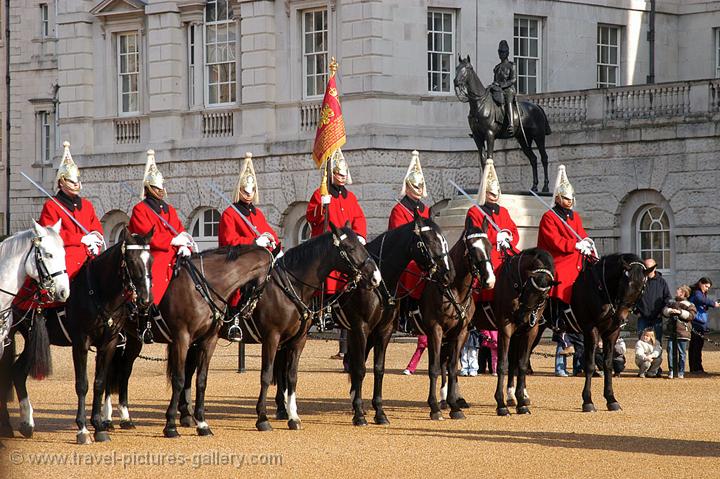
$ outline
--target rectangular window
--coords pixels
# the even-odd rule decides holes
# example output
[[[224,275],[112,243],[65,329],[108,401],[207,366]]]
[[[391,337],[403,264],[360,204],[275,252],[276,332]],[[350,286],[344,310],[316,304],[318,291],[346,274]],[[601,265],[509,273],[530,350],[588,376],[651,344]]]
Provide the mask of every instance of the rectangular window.
[[[49,13],[48,4],[40,4],[41,33],[41,38],[47,38],[50,32],[49,25]]]
[[[195,25],[190,24],[188,28],[188,102],[191,107],[195,105],[195,67],[196,63],[195,58],[195,45],[196,47],[195,36],[196,32]]]
[[[117,61],[118,81],[118,110],[120,114],[138,113],[139,109],[139,94],[138,90],[139,70],[139,57],[138,34],[134,32],[132,33],[124,33],[118,35]]]
[[[327,81],[328,67],[328,13],[326,8],[303,12],[302,30],[303,36],[303,72],[305,97],[316,97],[324,94]]]
[[[715,31],[715,74],[716,78],[720,78],[720,28],[716,28]]]
[[[613,87],[618,85],[620,58],[620,51],[621,33],[619,27],[599,25],[597,32],[597,88]]]
[[[51,164],[52,160],[51,153],[52,155],[52,141],[51,136],[53,115],[47,111],[40,111],[38,114],[38,124],[39,136],[38,140],[39,160],[40,164]]]
[[[514,54],[513,59],[516,66],[517,82],[517,92],[524,94],[531,94],[538,93],[541,88],[541,30],[542,26],[541,19],[529,17],[524,17],[516,16],[514,19]]]
[[[214,105],[233,103],[236,101],[236,36],[235,23],[232,19],[232,13],[227,0],[208,0],[205,12],[205,55],[207,104]]]
[[[455,37],[455,16],[454,11],[430,9],[427,15],[427,60],[428,82],[428,91],[435,93],[451,93],[451,72],[453,68]]]

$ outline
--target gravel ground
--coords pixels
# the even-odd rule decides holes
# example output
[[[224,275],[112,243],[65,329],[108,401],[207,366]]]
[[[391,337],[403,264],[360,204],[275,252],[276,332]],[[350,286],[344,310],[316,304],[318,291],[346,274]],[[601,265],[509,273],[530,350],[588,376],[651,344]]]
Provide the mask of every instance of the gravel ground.
[[[212,362],[207,395],[207,419],[215,436],[198,438],[194,429],[182,429],[179,439],[164,439],[162,431],[169,392],[162,363],[138,360],[131,383],[131,412],[138,427],[133,431],[115,431],[110,442],[85,446],[75,446],[75,399],[70,349],[54,348],[55,375],[41,382],[31,381],[29,386],[35,413],[36,429],[33,439],[16,438],[4,440],[0,452],[0,478],[50,478],[98,477],[119,474],[124,478],[168,477],[186,474],[207,478],[247,476],[384,477],[395,476],[428,477],[476,475],[504,477],[521,473],[544,477],[616,477],[628,475],[666,477],[720,477],[720,446],[713,396],[720,385],[720,374],[679,379],[640,379],[628,353],[629,370],[615,381],[617,397],[625,410],[613,414],[605,410],[601,380],[594,381],[594,396],[599,413],[580,413],[582,378],[554,378],[552,358],[533,356],[536,374],[528,379],[533,404],[531,415],[496,417],[493,396],[495,378],[487,375],[461,379],[462,392],[471,405],[465,420],[431,421],[426,403],[428,382],[425,356],[416,375],[407,377],[400,373],[414,350],[414,344],[390,344],[384,394],[390,426],[353,427],[348,395],[349,381],[339,370],[340,361],[328,359],[337,349],[336,341],[311,340],[302,356],[297,400],[304,430],[289,431],[284,421],[272,420],[275,431],[267,433],[256,432],[254,407],[259,386],[259,346],[248,345],[248,373],[236,374],[237,346],[219,347]],[[720,371],[720,351],[709,345],[704,358],[707,371]],[[143,354],[164,358],[164,346],[152,345]],[[368,378],[364,394],[369,412],[372,378]],[[15,401],[11,406],[12,423],[17,427],[18,407]],[[539,352],[549,353],[555,349],[550,343],[540,345]]]

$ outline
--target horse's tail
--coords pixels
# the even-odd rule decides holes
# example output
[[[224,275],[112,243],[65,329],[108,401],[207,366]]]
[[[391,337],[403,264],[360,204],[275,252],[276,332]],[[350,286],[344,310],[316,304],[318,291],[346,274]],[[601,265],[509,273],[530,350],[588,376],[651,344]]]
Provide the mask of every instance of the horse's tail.
[[[16,345],[15,340],[11,338],[10,344],[4,349],[3,355],[0,359],[0,387],[5,388],[6,386],[6,390],[0,389],[0,399],[10,403],[14,397],[13,391],[12,366],[15,359]]]
[[[284,378],[284,375],[287,368],[287,348],[283,348],[277,350],[273,366],[273,370],[272,385],[277,385],[280,380]]]
[[[26,348],[28,352],[29,372],[31,377],[39,381],[52,374],[52,361],[50,347],[50,342],[45,317],[42,315],[36,315],[32,320],[28,341]]]
[[[119,393],[123,366],[126,352],[124,348],[116,348],[112,358],[107,368],[106,377],[106,390],[110,393],[114,394]]]
[[[543,106],[537,105],[538,109],[539,109],[543,116],[544,122],[544,126],[545,134],[546,136],[551,134],[552,133],[546,113],[542,107]]]

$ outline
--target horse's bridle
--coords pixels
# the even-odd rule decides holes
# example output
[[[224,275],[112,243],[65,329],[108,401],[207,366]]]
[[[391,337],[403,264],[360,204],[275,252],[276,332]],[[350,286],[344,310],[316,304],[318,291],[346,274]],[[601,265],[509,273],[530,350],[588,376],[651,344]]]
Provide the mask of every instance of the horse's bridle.
[[[342,241],[346,239],[347,235],[343,233],[339,237],[333,234],[333,245],[339,249],[339,254],[340,256],[351,270],[353,275],[352,283],[357,284],[362,280],[362,268],[368,264],[372,259],[369,254],[367,256],[363,262],[357,265],[353,262],[347,252],[342,246]]]
[[[67,269],[62,269],[52,273],[50,273],[42,257],[40,246],[42,240],[41,237],[36,236],[32,238],[33,249],[28,253],[28,257],[32,253],[38,274],[38,278],[37,282],[41,290],[45,291],[52,297],[54,297],[56,290],[54,278],[67,273]]]
[[[418,238],[417,245],[416,243],[418,249],[424,257],[425,261],[429,264],[427,271],[430,281],[437,282],[439,281],[434,277],[438,270],[438,265],[437,260],[441,260],[450,254],[447,251],[439,255],[432,255],[421,233],[427,231],[432,231],[432,227],[426,225],[419,228],[416,226],[413,231]]]
[[[513,286],[519,293],[519,298],[522,298],[527,288],[529,287],[538,292],[541,293],[542,298],[532,310],[530,310],[530,318],[529,327],[533,327],[536,325],[538,318],[537,314],[540,309],[546,302],[549,296],[549,292],[552,287],[552,283],[548,286],[542,286],[538,285],[534,278],[534,275],[543,274],[549,277],[550,281],[554,281],[554,275],[549,269],[543,268],[536,268],[528,272],[527,277],[521,286],[519,283],[522,279],[522,273],[520,267],[521,260],[524,252],[522,252],[513,258],[517,258],[517,270],[518,280],[517,282],[513,281]]]
[[[137,289],[130,273],[126,256],[126,251],[133,250],[150,251],[150,245],[128,245],[125,241],[121,245],[121,250],[122,258],[121,265],[123,286],[126,296],[135,309],[136,308],[137,294]],[[152,276],[151,271],[146,267],[146,263],[144,263],[145,272],[142,279],[149,279],[148,284],[152,285]],[[147,294],[151,294],[149,290]]]
[[[614,316],[618,308],[623,307],[633,308],[634,304],[624,303],[622,298],[616,298],[615,302],[612,299],[606,283],[605,266],[606,261],[603,261],[602,270],[602,277],[603,287],[606,293],[607,299],[612,308],[611,312]],[[646,266],[641,262],[635,261],[630,262],[625,270],[625,275],[627,276],[630,269],[634,266],[640,266],[644,272],[646,270]],[[643,283],[640,295],[644,290],[647,283],[647,279],[643,274]],[[629,276],[627,281],[630,282]]]
[[[468,257],[468,260],[473,277],[480,278],[481,276],[481,272],[479,268],[477,263],[484,264],[491,262],[490,255],[488,254],[487,258],[479,259],[473,258],[470,253],[470,249],[468,245],[468,241],[476,238],[481,239],[488,239],[488,235],[483,232],[481,233],[475,233],[465,236],[464,240],[465,246],[465,256]]]

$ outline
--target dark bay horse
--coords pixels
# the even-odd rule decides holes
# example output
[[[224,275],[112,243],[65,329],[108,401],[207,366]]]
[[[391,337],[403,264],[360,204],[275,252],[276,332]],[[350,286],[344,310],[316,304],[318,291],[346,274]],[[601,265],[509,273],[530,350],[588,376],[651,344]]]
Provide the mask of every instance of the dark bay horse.
[[[153,231],[144,236],[133,235],[123,228],[118,243],[84,264],[70,283],[70,295],[63,309],[46,315],[47,327],[51,344],[62,346],[72,346],[75,375],[75,387],[78,399],[76,422],[78,428],[77,441],[80,445],[92,442],[86,426],[85,400],[88,388],[87,369],[87,357],[90,347],[96,347],[95,375],[93,391],[92,422],[95,430],[94,439],[100,442],[110,439],[101,424],[100,412],[108,365],[118,343],[118,333],[130,320],[135,308],[146,308],[151,304],[150,275],[152,259],[148,250]],[[23,400],[28,398],[26,383],[28,369],[22,354],[12,368],[12,378],[18,397]],[[21,432],[27,437],[31,436],[34,425],[31,407],[29,421],[21,425]],[[16,330],[27,339],[29,322],[20,321],[16,326]]]
[[[151,321],[152,335],[156,342],[168,344],[167,375],[172,388],[172,395],[166,415],[166,425],[163,432],[166,437],[178,437],[175,417],[180,407],[182,425],[189,427],[196,424],[198,436],[213,435],[205,419],[205,408],[204,403],[208,369],[218,339],[225,331],[223,327],[228,300],[237,289],[247,287],[250,302],[245,303],[244,310],[256,295],[250,291],[261,292],[266,283],[273,261],[272,255],[264,248],[252,245],[209,249],[180,262],[160,305],[162,324]],[[112,430],[112,409],[110,394],[117,391],[119,395],[120,425],[121,429],[131,429],[135,427],[128,410],[128,394],[129,380],[134,363],[143,348],[138,329],[126,330],[127,340],[125,347],[118,350],[113,358],[111,378],[106,389],[106,399],[103,425]],[[190,397],[193,374],[199,370],[196,380],[196,406],[193,415],[189,411]]]
[[[516,405],[518,414],[525,414],[530,412],[528,401],[525,395],[527,367],[532,346],[538,331],[542,316],[551,288],[558,283],[554,280],[555,269],[552,257],[547,251],[537,248],[530,248],[508,258],[503,262],[498,273],[492,310],[498,331],[498,353],[497,382],[495,394],[498,415],[504,416],[510,414],[505,401],[503,388],[509,371],[511,344],[513,340],[513,361],[517,366],[517,388],[515,392]],[[482,317],[487,313],[485,309],[477,307],[476,316],[480,315],[476,322],[477,327],[484,328],[483,322],[488,321]]]
[[[430,416],[434,421],[443,419],[436,393],[437,378],[443,370],[447,370],[447,404],[451,407],[450,416],[453,420],[465,418],[460,408],[457,385],[458,363],[460,352],[467,338],[468,326],[475,313],[475,304],[472,297],[474,279],[478,279],[481,288],[490,289],[494,287],[496,279],[490,260],[491,243],[483,229],[476,227],[469,218],[464,231],[449,253],[451,263],[455,272],[454,280],[447,287],[436,284],[429,284],[426,288],[420,302],[422,321],[419,327],[428,338],[429,377],[430,381],[428,401],[431,410]]]
[[[587,262],[573,286],[571,302],[571,308],[580,330],[584,337],[585,353],[585,383],[582,395],[583,399],[582,412],[596,412],[591,396],[591,380],[596,369],[595,360],[595,353],[599,338],[606,345],[603,349],[604,393],[608,410],[613,411],[621,410],[621,406],[615,398],[612,386],[612,352],[619,335],[620,329],[642,294],[650,271],[646,269],[641,258],[634,254],[614,254],[602,257],[594,265]],[[573,326],[573,321],[566,321],[569,326]]]
[[[348,349],[347,358],[351,383],[350,396],[353,409],[353,424],[357,426],[367,425],[362,397],[362,386],[366,372],[365,364],[371,349],[374,350],[374,390],[372,402],[375,412],[374,423],[379,424],[390,424],[382,407],[382,390],[385,368],[385,357],[389,341],[395,326],[399,299],[394,298],[402,274],[412,259],[434,281],[446,285],[452,280],[453,274],[448,257],[448,246],[439,226],[430,219],[424,219],[417,215],[412,222],[381,234],[365,247],[377,263],[382,275],[382,286],[373,291],[358,289],[340,300],[336,309],[338,324],[348,331]]]
[[[504,111],[503,107],[495,104],[490,89],[485,88],[473,68],[468,54],[467,58],[458,57],[454,82],[456,94],[460,101],[469,103],[470,109],[468,119],[473,138],[480,154],[481,162],[481,172],[484,167],[484,159],[483,152],[487,150],[487,158],[493,158],[495,139],[509,139],[503,123]],[[551,133],[550,127],[544,110],[537,104],[527,101],[520,101],[516,103],[520,110],[520,118],[514,122],[518,126],[515,130],[513,137],[517,140],[532,166],[533,178],[532,190],[537,191],[538,181],[537,158],[531,148],[534,141],[540,154],[544,172],[543,192],[549,192],[548,167],[548,156],[545,149],[545,137]],[[517,109],[513,104],[513,114],[517,115]]]

